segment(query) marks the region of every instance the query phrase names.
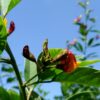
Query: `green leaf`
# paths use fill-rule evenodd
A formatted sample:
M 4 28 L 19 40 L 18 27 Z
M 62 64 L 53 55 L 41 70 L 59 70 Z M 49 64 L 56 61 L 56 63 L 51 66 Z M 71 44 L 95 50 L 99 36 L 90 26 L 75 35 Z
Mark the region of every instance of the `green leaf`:
M 100 30 L 91 30 L 91 32 L 99 33 L 100 35 Z
M 78 66 L 81 67 L 85 67 L 86 66 L 87 67 L 92 64 L 94 64 L 100 62 L 100 59 L 95 59 L 97 60 L 91 60 L 81 61 Z
M 71 83 L 63 82 L 61 82 L 61 89 L 64 96 L 66 96 L 67 92 L 66 94 L 67 90 L 73 85 Z M 67 84 L 67 85 L 66 86 L 66 84 Z
M 7 79 L 7 83 L 9 83 L 14 82 L 16 78 L 14 77 L 10 77 L 8 78 Z
M 96 52 L 93 52 L 88 54 L 84 57 L 87 59 L 93 57 L 91 58 L 97 57 L 97 56 Z
M 94 40 L 94 38 L 91 38 L 88 42 L 88 46 L 91 46 Z
M 67 100 L 75 100 L 79 98 L 83 98 L 86 100 L 95 100 L 96 99 L 93 95 L 93 93 L 97 93 L 97 91 L 92 91 L 86 90 L 88 91 L 84 91 L 76 93 L 67 98 Z M 86 97 L 87 97 L 88 98 L 86 98 Z M 84 99 L 82 99 L 82 100 L 83 100 Z M 85 97 L 85 98 L 84 98 L 84 97 Z
M 82 52 L 83 51 L 83 47 L 82 47 L 81 43 L 77 42 L 74 46 L 78 51 Z
M 25 59 L 25 66 L 24 75 L 26 82 L 34 76 L 37 75 L 37 64 L 36 63 L 31 61 L 32 60 Z M 32 86 L 28 86 L 28 93 L 27 97 L 30 98 L 30 95 L 34 87 L 34 85 L 30 85 Z M 33 83 L 37 81 L 38 81 L 38 76 L 37 76 L 34 78 L 29 82 L 28 81 L 28 85 L 29 83 Z
M 62 72 L 62 70 L 57 69 L 54 67 L 55 68 L 51 68 L 46 70 L 39 75 L 39 79 L 43 80 L 47 79 L 51 79 L 57 75 L 58 74 Z M 79 62 L 78 65 L 80 67 L 86 67 L 92 64 L 94 64 L 98 62 L 100 62 L 100 60 L 98 59 L 94 60 L 87 60 Z M 63 49 L 49 49 L 49 54 L 50 52 L 51 57 L 55 57 L 63 51 Z M 38 58 L 38 63 L 39 61 L 40 55 Z M 50 66 L 52 65 L 47 65 Z M 38 65 L 38 67 L 39 67 L 39 66 Z
M 25 59 L 25 65 L 24 76 L 26 81 L 27 81 L 31 78 L 37 74 L 37 67 L 36 63 L 31 61 L 27 59 Z M 32 82 L 36 82 L 38 79 L 38 77 L 35 77 L 32 81 Z
M 98 43 L 93 45 L 90 47 L 95 47 L 100 46 L 100 43 Z
M 10 100 L 9 97 L 9 95 L 6 90 L 2 87 L 0 87 L 0 100 Z
M 39 74 L 39 79 L 41 80 L 52 79 L 56 74 L 57 72 L 58 71 L 52 68 L 51 69 L 47 69 L 43 72 Z M 59 74 L 59 71 L 58 72 Z M 60 72 L 61 72 L 61 71 L 60 70 Z
M 17 5 L 20 1 L 21 0 L 2 0 L 0 1 L 1 11 L 2 15 L 4 16 Z
M 96 22 L 95 18 L 90 18 L 89 20 L 94 23 Z
M 53 59 L 55 57 L 63 51 L 64 50 L 59 48 L 55 48 L 53 49 L 49 49 L 50 54 Z
M 9 93 L 10 99 L 8 100 L 20 100 L 20 97 L 18 93 L 13 90 L 8 90 L 8 95 Z M 6 100 L 5 98 L 4 100 Z
M 88 33 L 87 26 L 83 23 L 81 23 L 80 26 L 79 31 L 82 36 L 86 36 Z
M 47 69 L 43 72 L 39 74 L 39 79 L 43 80 L 53 78 L 56 74 L 57 73 L 62 72 L 60 70 L 56 70 L 56 71 L 55 73 L 55 68 L 49 68 L 51 69 Z M 63 51 L 63 49 L 56 48 L 54 49 L 49 49 L 50 56 L 53 58 L 57 56 L 57 55 Z M 42 53 L 40 53 L 40 56 L 39 54 L 37 62 L 38 64 L 38 68 L 40 72 L 41 66 L 43 66 L 43 62 L 42 64 L 41 59 Z M 47 66 L 52 66 L 50 65 L 49 65 Z M 55 66 L 55 65 L 54 64 L 54 66 Z
M 4 18 L 0 17 L 0 55 L 2 53 L 4 49 L 6 44 L 7 34 L 6 26 L 4 24 L 3 19 Z
M 77 3 L 81 6 L 81 7 L 86 8 L 85 4 L 82 2 Z
M 13 68 L 6 66 L 8 67 L 4 66 L 3 66 L 1 70 L 4 72 L 11 73 L 14 71 Z
M 65 82 L 75 84 L 76 83 L 89 86 L 100 86 L 100 71 L 95 69 L 89 68 L 78 68 L 78 69 L 74 71 L 74 72 L 69 74 L 67 73 L 62 72 L 61 74 L 57 75 L 57 77 L 55 77 L 55 81 L 60 82 Z

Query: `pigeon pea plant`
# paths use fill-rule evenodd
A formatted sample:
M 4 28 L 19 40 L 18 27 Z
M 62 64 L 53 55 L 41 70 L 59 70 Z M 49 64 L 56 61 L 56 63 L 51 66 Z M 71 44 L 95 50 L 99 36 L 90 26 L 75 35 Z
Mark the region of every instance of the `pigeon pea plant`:
M 91 13 L 94 11 L 90 8 L 89 4 L 90 6 L 90 0 L 79 0 L 78 4 L 80 8 L 84 9 L 83 10 L 83 14 L 79 16 L 74 20 L 74 24 L 79 27 L 78 34 L 78 39 L 74 39 L 74 40 L 70 42 L 71 41 L 67 41 L 67 48 L 72 49 L 74 52 L 75 50 L 77 55 L 77 53 L 81 55 L 83 55 L 78 58 L 77 59 L 81 61 L 86 61 L 88 59 L 93 59 L 98 58 L 97 53 L 94 51 L 92 50 L 96 49 L 98 49 L 94 47 L 99 47 L 100 45 L 100 41 L 99 43 L 100 39 L 100 31 L 96 29 L 95 29 L 94 25 L 95 26 L 96 19 L 93 17 L 92 17 Z M 99 95 L 100 97 L 100 88 L 99 88 L 95 86 L 87 85 L 89 86 L 80 84 L 74 84 L 70 82 L 71 83 L 63 82 L 61 84 L 61 88 L 63 96 L 57 97 L 56 96 L 56 100 L 58 98 L 62 98 L 66 99 L 67 97 L 67 100 L 78 100 L 76 99 L 80 98 L 80 100 L 98 100 L 100 99 Z M 82 78 L 81 76 L 82 81 L 86 76 L 86 75 L 92 79 L 92 77 L 90 75 L 86 74 L 84 74 Z M 90 64 L 91 65 L 87 65 L 93 68 L 94 66 Z M 89 72 L 92 74 L 95 74 L 93 73 Z M 92 81 L 93 83 L 93 80 Z M 88 85 L 88 82 L 87 83 Z
M 74 83 L 91 86 L 100 86 L 99 81 L 100 77 L 100 71 L 87 66 L 89 66 L 95 63 L 100 62 L 100 59 L 90 60 L 80 61 L 82 60 L 76 60 L 77 55 L 76 57 L 69 49 L 54 48 L 50 49 L 48 47 L 48 39 L 45 40 L 43 44 L 43 49 L 40 53 L 38 57 L 38 59 L 36 59 L 30 50 L 28 45 L 25 45 L 23 48 L 23 55 L 25 58 L 25 63 L 24 78 L 21 76 L 20 71 L 18 67 L 18 65 L 7 40 L 7 39 L 15 29 L 15 25 L 13 21 L 10 22 L 10 26 L 11 27 L 7 28 L 7 22 L 6 15 L 21 1 L 19 0 L 7 0 L 9 1 L 4 0 L 0 0 L 0 56 L 0 63 L 4 63 L 9 64 L 11 65 L 13 70 L 15 73 L 16 78 L 18 82 L 19 89 L 19 93 L 18 93 L 11 89 L 9 90 L 5 89 L 2 87 L 0 87 L 0 99 L 3 100 L 8 100 L 6 99 L 13 100 L 20 100 L 18 99 L 25 100 L 32 100 L 36 99 L 38 100 L 42 100 L 43 98 L 38 95 L 34 90 L 34 88 L 40 83 L 60 82 L 66 82 L 66 87 L 68 84 L 69 83 Z M 86 36 L 89 30 L 87 30 L 87 26 L 85 24 L 81 23 L 78 22 L 80 21 L 76 21 L 77 23 L 80 27 L 80 29 L 82 36 Z M 4 50 L 5 50 L 8 55 L 8 58 L 2 57 L 2 54 Z

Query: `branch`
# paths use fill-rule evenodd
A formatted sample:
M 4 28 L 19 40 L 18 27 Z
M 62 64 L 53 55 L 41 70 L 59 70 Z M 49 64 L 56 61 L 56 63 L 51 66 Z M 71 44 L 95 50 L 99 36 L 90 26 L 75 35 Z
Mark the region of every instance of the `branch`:
M 45 83 L 49 83 L 54 82 L 52 80 L 50 81 L 39 81 L 28 84 L 27 83 L 25 87 L 26 87 L 30 86 L 34 84 Z

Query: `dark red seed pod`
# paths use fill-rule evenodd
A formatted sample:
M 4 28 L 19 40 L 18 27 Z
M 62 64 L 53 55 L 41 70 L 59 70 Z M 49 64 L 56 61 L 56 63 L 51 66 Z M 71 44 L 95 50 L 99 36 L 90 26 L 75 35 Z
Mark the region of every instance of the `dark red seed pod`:
M 24 45 L 23 52 L 23 56 L 27 58 L 29 58 L 29 48 L 27 44 L 25 47 Z
M 29 50 L 29 46 L 27 44 L 25 47 L 24 45 L 23 52 L 23 56 L 28 59 L 34 62 L 36 62 L 36 60 L 34 56 Z
M 15 24 L 12 20 L 10 23 L 10 26 L 8 30 L 9 36 L 15 29 Z

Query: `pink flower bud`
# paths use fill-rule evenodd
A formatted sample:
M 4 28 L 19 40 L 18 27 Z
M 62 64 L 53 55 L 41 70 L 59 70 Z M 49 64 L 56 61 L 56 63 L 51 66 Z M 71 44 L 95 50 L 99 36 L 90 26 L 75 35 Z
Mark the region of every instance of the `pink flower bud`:
M 82 15 L 78 16 L 75 20 L 74 18 L 74 23 L 76 24 L 80 22 L 81 21 Z
M 77 39 L 75 39 L 68 44 L 72 46 L 75 45 L 77 43 Z

